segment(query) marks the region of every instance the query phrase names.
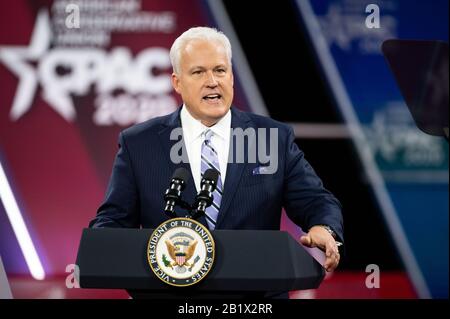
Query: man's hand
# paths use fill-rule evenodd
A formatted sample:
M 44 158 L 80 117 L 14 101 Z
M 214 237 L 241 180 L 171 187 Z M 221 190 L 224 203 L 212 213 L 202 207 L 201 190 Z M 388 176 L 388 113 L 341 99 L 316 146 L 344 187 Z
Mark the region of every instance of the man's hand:
M 300 239 L 300 243 L 308 247 L 317 247 L 325 252 L 326 258 L 324 265 L 325 270 L 329 272 L 333 271 L 339 264 L 340 256 L 338 248 L 335 240 L 331 234 L 327 230 L 320 226 L 313 226 L 306 235 L 302 236 Z

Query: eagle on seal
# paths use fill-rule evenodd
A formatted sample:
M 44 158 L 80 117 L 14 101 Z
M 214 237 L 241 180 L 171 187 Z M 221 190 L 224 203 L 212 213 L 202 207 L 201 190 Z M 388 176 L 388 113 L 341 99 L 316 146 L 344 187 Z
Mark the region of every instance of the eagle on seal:
M 181 251 L 179 246 L 175 246 L 168 240 L 165 241 L 169 255 L 173 261 L 170 265 L 169 267 L 171 268 L 178 265 L 180 267 L 185 266 L 189 267 L 192 265 L 188 262 L 194 254 L 197 243 L 197 241 L 192 242 L 185 250 L 186 251 Z

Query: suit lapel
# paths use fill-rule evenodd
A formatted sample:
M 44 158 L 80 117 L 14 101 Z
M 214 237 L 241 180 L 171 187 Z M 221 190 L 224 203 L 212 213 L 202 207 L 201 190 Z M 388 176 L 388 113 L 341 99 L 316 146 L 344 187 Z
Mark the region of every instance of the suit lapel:
M 235 163 L 234 159 L 229 159 L 229 162 L 227 166 L 226 180 L 225 180 L 223 196 L 216 225 L 216 229 L 219 228 L 227 213 L 230 205 L 233 199 L 236 192 L 243 173 L 248 161 L 248 149 L 244 147 L 244 163 Z M 244 113 L 239 111 L 232 108 L 232 113 L 231 128 L 241 128 L 244 130 L 250 126 L 250 118 Z M 232 142 L 231 139 L 234 136 L 231 136 L 230 141 L 230 147 L 233 147 L 233 154 L 236 154 L 236 143 Z
M 170 156 L 170 151 L 177 141 L 178 140 L 171 140 L 170 137 L 172 130 L 178 127 L 182 127 L 179 118 L 179 114 L 180 110 L 178 110 L 173 113 L 169 115 L 167 119 L 163 124 L 161 130 L 158 132 L 159 136 L 159 140 L 161 145 L 163 149 L 163 153 L 165 157 L 164 161 L 166 162 L 169 168 L 170 174 L 172 174 L 176 168 L 176 164 L 171 161 Z M 168 184 L 170 177 L 172 176 L 168 176 Z

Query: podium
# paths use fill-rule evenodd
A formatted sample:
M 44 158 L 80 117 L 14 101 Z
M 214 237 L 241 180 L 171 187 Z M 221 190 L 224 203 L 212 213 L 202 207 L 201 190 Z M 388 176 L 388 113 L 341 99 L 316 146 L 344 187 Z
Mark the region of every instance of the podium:
M 288 232 L 263 230 L 216 230 L 211 232 L 215 242 L 215 262 L 207 277 L 197 284 L 189 287 L 173 287 L 162 282 L 152 271 L 147 260 L 147 245 L 153 229 L 104 228 L 83 229 L 77 260 L 79 270 L 79 283 L 81 288 L 125 289 L 133 298 L 172 298 L 263 297 L 266 292 L 312 289 L 317 288 L 326 274 L 321 266 Z

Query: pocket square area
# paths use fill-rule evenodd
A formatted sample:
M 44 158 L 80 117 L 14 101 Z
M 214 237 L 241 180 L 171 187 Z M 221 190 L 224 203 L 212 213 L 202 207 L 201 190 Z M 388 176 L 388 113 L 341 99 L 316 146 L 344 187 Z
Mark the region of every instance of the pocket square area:
M 257 167 L 253 169 L 252 173 L 253 175 L 268 174 L 268 167 L 264 166 L 259 166 L 261 167 Z

